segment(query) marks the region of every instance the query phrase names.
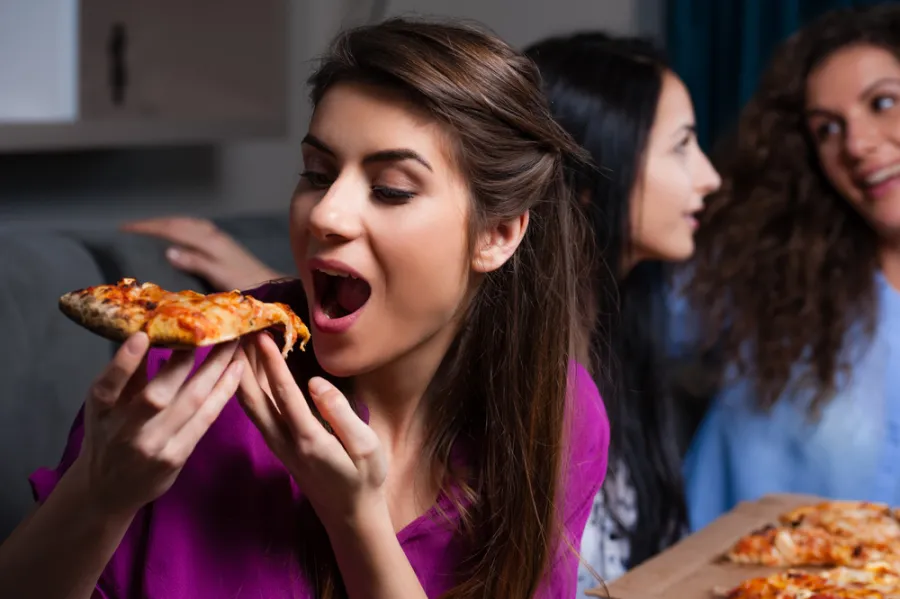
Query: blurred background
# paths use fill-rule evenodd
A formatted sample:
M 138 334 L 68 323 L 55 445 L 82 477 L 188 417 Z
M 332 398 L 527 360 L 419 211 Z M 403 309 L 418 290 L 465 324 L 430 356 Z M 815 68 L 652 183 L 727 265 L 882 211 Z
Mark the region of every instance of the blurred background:
M 304 82 L 314 59 L 340 28 L 399 14 L 446 15 L 480 20 L 517 45 L 527 44 L 549 34 L 591 28 L 661 37 L 665 31 L 662 0 L 252 0 L 0 0 L 0 221 L 3 225 L 100 226 L 124 219 L 178 212 L 213 217 L 246 212 L 285 210 L 300 167 L 299 147 L 310 113 Z

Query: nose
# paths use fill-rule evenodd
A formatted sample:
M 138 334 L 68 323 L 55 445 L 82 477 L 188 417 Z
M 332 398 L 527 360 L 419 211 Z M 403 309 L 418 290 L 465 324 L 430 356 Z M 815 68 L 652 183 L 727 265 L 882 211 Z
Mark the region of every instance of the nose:
M 869 119 L 859 118 L 847 123 L 845 134 L 845 152 L 852 158 L 859 159 L 865 157 L 877 149 L 880 140 L 878 127 Z
M 338 243 L 351 240 L 359 236 L 362 230 L 361 210 L 368 195 L 355 190 L 352 182 L 337 179 L 320 198 L 310 211 L 308 225 L 312 234 L 322 242 Z
M 721 177 L 705 153 L 701 153 L 701 160 L 699 166 L 699 171 L 695 179 L 698 193 L 703 196 L 706 196 L 713 193 L 719 189 L 721 185 Z

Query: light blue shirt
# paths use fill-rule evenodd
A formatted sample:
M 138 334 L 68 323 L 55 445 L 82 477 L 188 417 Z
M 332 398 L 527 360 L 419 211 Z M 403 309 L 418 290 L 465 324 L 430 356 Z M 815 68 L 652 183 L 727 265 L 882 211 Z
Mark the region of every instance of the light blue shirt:
M 810 420 L 803 397 L 783 396 L 767 414 L 755 408 L 751 384 L 747 379 L 732 377 L 714 401 L 695 435 L 685 460 L 684 471 L 691 530 L 700 529 L 741 501 L 754 500 L 768 493 L 799 493 L 819 495 L 827 498 L 878 501 L 900 506 L 900 295 L 878 274 L 879 311 L 876 331 L 869 344 L 859 344 L 854 350 L 853 370 L 840 384 L 838 393 L 827 402 L 818 421 Z

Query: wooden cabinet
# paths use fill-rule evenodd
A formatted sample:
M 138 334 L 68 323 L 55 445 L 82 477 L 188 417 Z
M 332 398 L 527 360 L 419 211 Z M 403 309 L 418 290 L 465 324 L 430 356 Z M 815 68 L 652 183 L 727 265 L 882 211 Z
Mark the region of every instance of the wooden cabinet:
M 156 144 L 199 143 L 283 135 L 287 126 L 288 0 L 3 0 L 0 18 L 17 19 L 16 3 L 24 12 L 26 3 L 54 3 L 58 7 L 52 16 L 48 9 L 43 19 L 60 18 L 60 5 L 69 1 L 71 18 L 63 30 L 74 42 L 51 50 L 60 54 L 43 59 L 58 66 L 52 80 L 30 91 L 38 101 L 41 92 L 62 79 L 75 89 L 56 90 L 60 97 L 46 117 L 6 118 L 0 101 L 0 151 L 71 149 Z M 60 23 L 37 22 L 33 14 L 21 23 L 34 29 L 33 35 L 19 31 L 21 50 L 0 46 L 0 82 L 29 84 L 17 74 L 23 69 L 13 70 L 3 67 L 4 61 L 29 61 L 25 45 L 34 45 L 35 36 L 59 34 Z M 57 108 L 68 98 L 75 104 L 68 110 Z

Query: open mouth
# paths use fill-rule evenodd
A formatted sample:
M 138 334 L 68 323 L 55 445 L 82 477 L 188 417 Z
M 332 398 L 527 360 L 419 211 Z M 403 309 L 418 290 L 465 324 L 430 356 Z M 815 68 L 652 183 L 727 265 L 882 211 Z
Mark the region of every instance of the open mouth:
M 344 318 L 358 312 L 367 302 L 371 294 L 371 288 L 367 281 L 347 273 L 333 270 L 317 269 L 313 271 L 313 281 L 316 298 L 324 315 L 333 320 Z

